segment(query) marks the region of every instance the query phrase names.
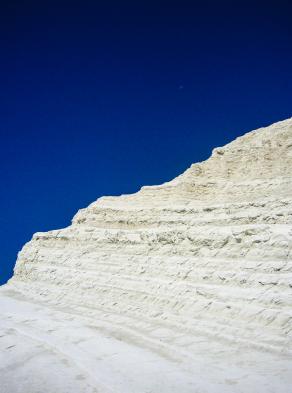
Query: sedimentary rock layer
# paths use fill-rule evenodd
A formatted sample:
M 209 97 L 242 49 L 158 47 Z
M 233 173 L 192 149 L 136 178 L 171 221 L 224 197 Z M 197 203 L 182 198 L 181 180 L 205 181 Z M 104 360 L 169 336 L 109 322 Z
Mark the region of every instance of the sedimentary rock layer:
M 235 346 L 248 346 L 264 350 L 291 354 L 292 350 L 292 119 L 248 133 L 222 148 L 215 149 L 207 161 L 195 164 L 174 180 L 158 186 L 143 187 L 137 194 L 101 198 L 76 214 L 70 226 L 64 229 L 35 234 L 19 253 L 14 275 L 7 287 L 23 293 L 26 297 L 71 310 L 76 313 L 105 321 L 117 329 L 124 329 L 134 340 L 137 333 L 148 346 L 166 352 L 192 356 L 198 336 Z

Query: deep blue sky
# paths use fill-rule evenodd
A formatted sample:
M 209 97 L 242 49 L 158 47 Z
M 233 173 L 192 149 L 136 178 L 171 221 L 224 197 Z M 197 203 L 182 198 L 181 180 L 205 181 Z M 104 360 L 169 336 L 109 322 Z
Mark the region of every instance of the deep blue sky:
M 33 233 L 67 226 L 78 209 L 84 207 L 102 195 L 115 195 L 137 191 L 142 185 L 159 184 L 176 176 L 194 162 L 206 159 L 214 147 L 222 145 L 249 130 L 292 116 L 292 8 L 289 2 L 248 2 L 201 1 L 124 1 L 34 2 L 9 0 L 6 5 L 1 2 L 0 19 L 0 134 L 1 138 L 0 149 L 1 211 L 0 220 L 0 284 L 11 276 L 17 253 Z

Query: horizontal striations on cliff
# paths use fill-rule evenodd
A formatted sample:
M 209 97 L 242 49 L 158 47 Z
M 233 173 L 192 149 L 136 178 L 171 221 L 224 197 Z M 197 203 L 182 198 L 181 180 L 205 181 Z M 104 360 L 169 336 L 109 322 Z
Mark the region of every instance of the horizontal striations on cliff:
M 111 325 L 142 334 L 145 340 L 166 350 L 170 347 L 180 353 L 193 353 L 192 337 L 204 336 L 211 340 L 278 352 L 292 353 L 292 118 L 251 132 L 220 148 L 215 149 L 208 160 L 194 164 L 177 178 L 159 186 L 143 187 L 137 194 L 101 198 L 76 214 L 68 228 L 35 234 L 19 253 L 14 275 L 7 286 L 23 293 L 26 297 L 69 309 L 73 312 L 108 321 Z M 188 346 L 183 338 L 188 336 Z

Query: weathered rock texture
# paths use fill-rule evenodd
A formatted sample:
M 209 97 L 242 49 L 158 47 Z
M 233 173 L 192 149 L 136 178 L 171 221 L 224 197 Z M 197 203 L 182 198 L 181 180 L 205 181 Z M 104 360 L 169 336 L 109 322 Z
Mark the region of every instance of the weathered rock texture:
M 19 253 L 14 276 L 8 285 L 31 298 L 68 308 L 77 313 L 108 321 L 111 325 L 125 329 L 134 337 L 137 332 L 147 343 L 166 351 L 171 347 L 177 354 L 195 351 L 192 338 L 205 335 L 210 339 L 273 351 L 291 353 L 292 348 L 292 118 L 249 133 L 221 148 L 215 149 L 207 161 L 193 165 L 180 176 L 169 182 L 158 186 L 143 187 L 137 194 L 101 198 L 76 214 L 68 228 L 35 234 Z

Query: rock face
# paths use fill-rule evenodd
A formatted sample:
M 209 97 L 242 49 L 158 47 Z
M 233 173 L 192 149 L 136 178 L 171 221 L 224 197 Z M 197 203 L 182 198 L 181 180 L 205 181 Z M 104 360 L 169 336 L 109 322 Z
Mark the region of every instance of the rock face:
M 75 313 L 106 321 L 114 326 L 129 330 L 134 338 L 137 332 L 148 342 L 166 351 L 171 347 L 177 354 L 195 351 L 192 339 L 200 336 L 226 343 L 278 352 L 292 354 L 292 118 L 265 128 L 250 132 L 221 148 L 214 149 L 211 157 L 205 162 L 194 164 L 177 178 L 159 186 L 143 187 L 137 194 L 101 198 L 76 214 L 70 226 L 64 229 L 35 234 L 19 253 L 14 275 L 7 286 L 23 293 L 26 297 L 71 310 Z

